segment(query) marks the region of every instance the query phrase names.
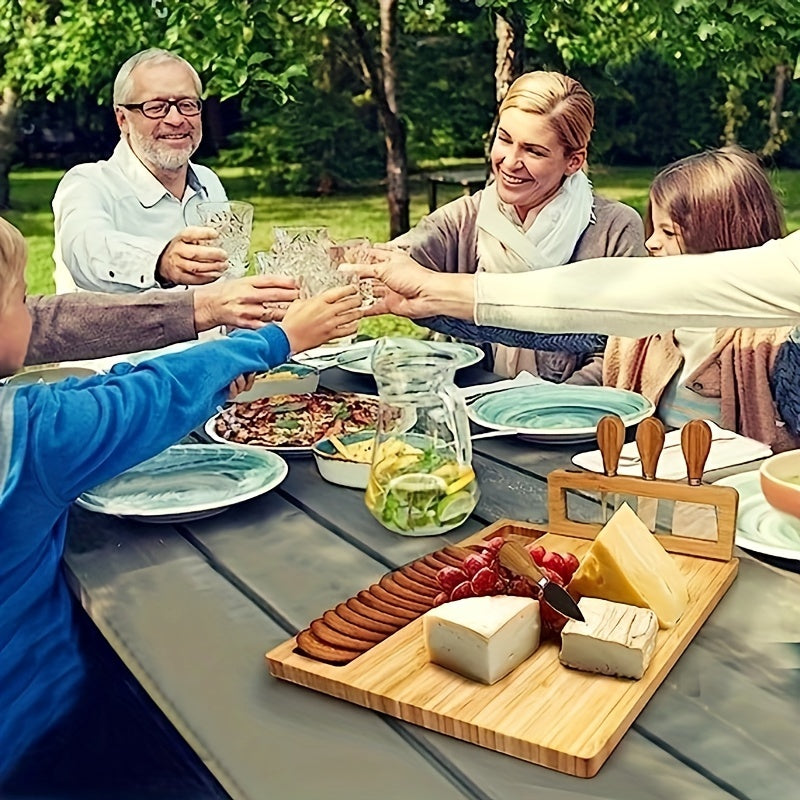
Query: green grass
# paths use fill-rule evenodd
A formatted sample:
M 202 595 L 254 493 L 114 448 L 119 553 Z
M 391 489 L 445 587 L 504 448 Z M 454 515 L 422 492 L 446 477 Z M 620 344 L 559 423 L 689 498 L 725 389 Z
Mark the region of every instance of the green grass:
M 254 179 L 244 169 L 222 168 L 218 172 L 231 198 L 247 200 L 256 206 L 252 251 L 267 249 L 272 245 L 272 226 L 326 226 L 335 240 L 365 235 L 375 242 L 385 241 L 388 236 L 388 213 L 385 195 L 381 187 L 327 197 L 264 197 L 258 193 Z M 29 248 L 28 289 L 31 294 L 53 293 L 52 269 L 53 227 L 50 203 L 61 172 L 49 170 L 26 170 L 11 173 L 12 209 L 3 214 L 26 235 Z M 598 193 L 624 201 L 643 213 L 649 184 L 655 172 L 652 168 L 624 167 L 593 167 L 591 176 Z M 772 178 L 786 209 L 787 223 L 790 231 L 800 228 L 800 170 L 774 172 Z M 427 188 L 424 179 L 412 180 L 410 216 L 413 225 L 427 212 Z M 443 203 L 459 195 L 458 187 L 442 187 L 439 191 L 439 204 Z

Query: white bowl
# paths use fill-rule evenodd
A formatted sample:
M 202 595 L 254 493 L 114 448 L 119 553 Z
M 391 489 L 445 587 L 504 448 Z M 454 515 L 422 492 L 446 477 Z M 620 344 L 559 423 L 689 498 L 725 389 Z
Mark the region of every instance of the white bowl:
M 768 503 L 776 509 L 787 514 L 800 518 L 800 450 L 796 449 L 780 453 L 767 458 L 761 465 L 759 472 L 761 490 Z
M 370 463 L 347 460 L 336 451 L 330 440 L 325 438 L 313 445 L 312 450 L 318 469 L 323 478 L 332 483 L 358 489 L 366 489 L 368 483 L 371 465 Z M 345 435 L 337 438 L 345 445 L 370 439 L 375 436 L 375 431 L 369 430 Z
M 267 372 L 257 374 L 252 389 L 239 394 L 233 401 L 242 403 L 276 395 L 309 393 L 317 390 L 319 382 L 319 372 L 313 367 L 305 365 L 290 363 L 285 363 Z

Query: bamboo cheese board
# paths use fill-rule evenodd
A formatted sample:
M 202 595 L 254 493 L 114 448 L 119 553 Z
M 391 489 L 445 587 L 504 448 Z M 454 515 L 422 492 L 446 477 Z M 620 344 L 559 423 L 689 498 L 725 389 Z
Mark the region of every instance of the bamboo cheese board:
M 315 643 L 314 626 L 273 649 L 266 657 L 270 671 L 274 676 L 508 755 L 579 777 L 595 775 L 732 583 L 738 571 L 738 560 L 732 557 L 738 495 L 731 487 L 695 486 L 655 479 L 623 477 L 559 470 L 548 476 L 550 521 L 546 526 L 503 519 L 459 543 L 463 549 L 497 535 L 529 544 L 534 539 L 548 550 L 573 553 L 581 560 L 603 525 L 571 521 L 566 514 L 565 492 L 590 488 L 610 492 L 644 492 L 645 497 L 695 502 L 714 509 L 718 525 L 714 540 L 686 540 L 685 536 L 658 536 L 688 581 L 689 605 L 675 627 L 658 631 L 655 653 L 643 677 L 637 681 L 572 670 L 559 663 L 557 642 L 545 640 L 529 659 L 491 687 L 475 682 L 428 661 L 420 616 L 433 604 L 431 593 L 416 595 L 418 608 L 408 610 L 403 590 L 414 584 L 435 588 L 435 566 L 456 561 L 461 550 L 449 546 L 403 567 L 329 612 L 316 622 L 334 623 L 337 611 L 356 622 L 352 609 L 369 612 L 368 624 L 373 622 L 372 597 L 376 592 L 381 601 L 375 605 L 387 611 L 393 595 L 404 615 L 356 653 L 343 646 L 341 663 L 330 663 L 305 654 L 314 648 L 297 646 L 305 633 Z

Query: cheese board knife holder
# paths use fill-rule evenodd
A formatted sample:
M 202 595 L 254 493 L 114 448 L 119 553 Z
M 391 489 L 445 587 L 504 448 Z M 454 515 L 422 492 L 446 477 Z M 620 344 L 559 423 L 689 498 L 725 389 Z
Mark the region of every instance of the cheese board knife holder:
M 723 537 L 718 543 L 669 541 L 672 537 L 662 537 L 688 581 L 690 604 L 675 627 L 658 631 L 654 654 L 645 675 L 638 681 L 580 672 L 560 665 L 557 644 L 548 640 L 524 663 L 491 687 L 476 683 L 427 661 L 421 614 L 344 665 L 329 664 L 302 653 L 294 636 L 266 654 L 267 667 L 273 676 L 468 742 L 571 775 L 588 778 L 596 774 L 731 585 L 738 570 L 738 559 L 730 557 L 731 544 Z M 633 478 L 605 477 L 559 471 L 550 474 L 552 524 L 547 525 L 502 519 L 460 542 L 457 548 L 447 547 L 435 552 L 459 555 L 461 549 L 499 535 L 529 544 L 535 541 L 555 552 L 573 552 L 581 559 L 601 526 L 576 524 L 565 517 L 563 495 L 565 488 L 591 486 L 613 492 L 632 488 L 655 497 L 673 497 L 717 503 L 723 511 L 723 532 L 729 516 L 735 519 L 736 493 L 716 491 L 726 487 L 697 487 Z M 394 571 L 390 576 L 422 562 L 426 556 Z
M 602 524 L 574 520 L 569 517 L 567 499 L 569 491 L 592 494 L 599 493 L 602 500 L 608 493 L 623 494 L 655 500 L 665 500 L 712 509 L 716 518 L 716 538 L 704 539 L 668 534 L 654 534 L 668 552 L 724 560 L 732 559 L 739 497 L 737 491 L 731 487 L 701 484 L 703 469 L 711 445 L 711 434 L 707 425 L 698 419 L 690 422 L 681 430 L 681 443 L 687 465 L 687 482 L 655 478 L 657 461 L 663 446 L 663 428 L 659 425 L 646 425 L 658 422 L 651 418 L 641 423 L 637 436 L 643 469 L 643 477 L 623 476 L 616 474 L 616 463 L 611 471 L 606 464 L 608 443 L 598 436 L 606 474 L 571 470 L 557 470 L 548 474 L 548 529 L 554 532 L 593 540 L 602 528 Z M 618 458 L 618 449 L 612 448 L 611 459 Z M 612 421 L 611 417 L 600 422 Z

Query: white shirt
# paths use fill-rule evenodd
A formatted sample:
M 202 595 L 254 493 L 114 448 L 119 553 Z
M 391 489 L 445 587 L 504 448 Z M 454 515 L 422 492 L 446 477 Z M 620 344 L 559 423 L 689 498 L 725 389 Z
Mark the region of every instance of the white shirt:
M 773 240 L 755 248 L 698 255 L 671 256 L 666 267 L 662 258 L 613 257 L 578 261 L 553 269 L 514 274 L 477 273 L 475 279 L 475 321 L 480 324 L 543 332 L 594 332 L 637 338 L 682 327 L 716 328 L 794 326 L 800 322 L 800 230 L 780 240 Z
M 204 200 L 223 201 L 227 199 L 221 183 L 211 169 L 189 163 L 186 192 L 180 201 L 170 193 L 134 154 L 125 140 L 121 139 L 109 160 L 78 165 L 67 172 L 58 185 L 53 201 L 55 223 L 54 274 L 57 294 L 66 293 L 80 289 L 116 293 L 138 292 L 158 287 L 154 272 L 158 258 L 170 240 L 185 227 L 199 223 L 196 205 Z

